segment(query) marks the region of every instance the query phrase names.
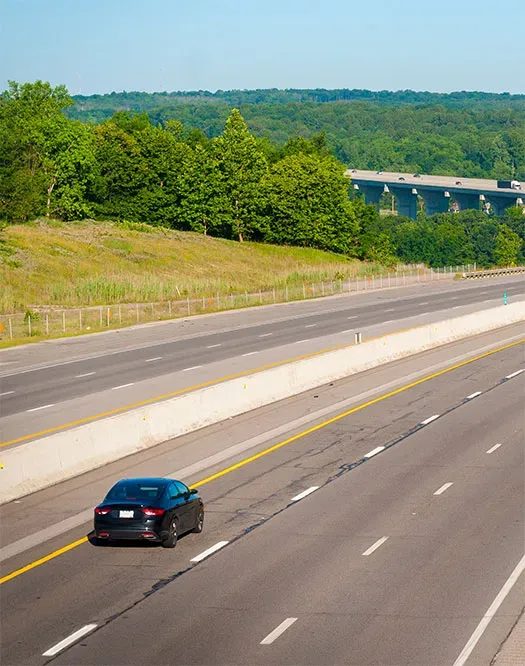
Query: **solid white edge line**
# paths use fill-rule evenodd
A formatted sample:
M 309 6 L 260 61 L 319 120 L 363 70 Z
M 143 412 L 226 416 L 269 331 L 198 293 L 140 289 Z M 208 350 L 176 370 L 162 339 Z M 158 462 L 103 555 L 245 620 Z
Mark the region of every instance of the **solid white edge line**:
M 225 546 L 230 542 L 227 541 L 220 541 L 213 546 L 204 551 L 190 560 L 192 562 L 199 562 L 203 560 L 209 556 Z
M 387 541 L 388 537 L 384 536 L 379 539 L 366 550 L 362 553 L 362 556 L 368 556 L 370 555 L 376 550 L 384 543 Z
M 430 423 L 440 417 L 439 413 L 426 419 L 419 424 L 422 425 L 426 425 Z
M 443 484 L 441 487 L 432 494 L 436 495 L 440 495 L 442 494 L 449 488 L 453 485 L 453 482 L 450 482 Z
M 507 379 L 513 378 L 514 377 L 524 372 L 525 372 L 525 369 L 521 369 L 517 371 L 516 371 L 505 377 Z
M 312 493 L 318 489 L 319 489 L 319 486 L 313 486 L 295 496 L 291 499 L 292 503 L 300 500 Z
M 28 412 L 33 412 L 41 410 L 52 407 L 55 405 L 53 404 L 47 404 L 34 408 L 32 408 L 25 411 Z
M 14 393 L 14 391 L 9 391 L 1 393 L 0 392 L 0 397 L 10 395 Z
M 75 378 L 82 378 L 94 375 L 97 373 L 95 372 L 89 372 L 87 373 L 83 373 L 75 376 Z
M 200 365 L 196 365 L 198 366 L 194 366 L 183 369 L 182 372 L 185 372 L 200 368 L 203 367 Z
M 370 458 L 374 456 L 379 453 L 385 449 L 385 446 L 379 446 L 377 447 L 369 452 L 370 453 L 365 454 L 364 458 Z
M 83 627 L 61 641 L 52 647 L 42 654 L 42 656 L 50 657 L 54 656 L 59 652 L 89 633 L 90 633 L 98 626 L 95 624 L 88 624 Z
M 260 643 L 262 645 L 268 645 L 272 643 L 291 626 L 296 622 L 298 618 L 289 617 L 285 620 L 279 625 L 263 639 Z
M 127 384 L 121 385 L 113 387 L 112 388 L 111 390 L 116 390 L 128 387 L 134 385 L 134 383 L 129 383 Z
M 159 360 L 163 359 L 162 358 L 160 355 L 159 357 L 155 357 L 147 359 L 143 362 L 150 363 L 148 362 L 153 362 Z
M 520 560 L 514 570 L 506 581 L 494 600 L 487 610 L 460 654 L 452 666 L 464 666 L 485 630 L 503 602 L 525 569 L 525 554 Z
M 467 400 L 473 399 L 474 398 L 480 395 L 481 395 L 482 392 L 480 391 L 476 391 L 478 392 L 475 392 L 466 397 Z
M 502 445 L 503 444 L 499 443 L 495 445 L 485 452 L 488 454 L 491 454 L 496 451 L 496 450 L 502 446 Z

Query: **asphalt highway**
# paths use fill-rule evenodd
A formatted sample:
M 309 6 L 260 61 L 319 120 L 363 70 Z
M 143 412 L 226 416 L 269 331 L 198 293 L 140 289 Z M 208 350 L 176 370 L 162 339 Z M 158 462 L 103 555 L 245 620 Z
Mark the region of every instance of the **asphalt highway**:
M 525 520 L 523 399 L 525 395 L 524 348 L 515 328 L 506 341 L 500 330 L 355 376 L 164 444 L 1 508 L 2 550 L 28 536 L 35 536 L 1 562 L 2 664 L 34 664 L 339 664 L 395 666 L 488 665 L 523 608 L 523 573 L 513 587 L 507 581 L 523 557 Z M 116 478 L 138 474 L 174 474 L 186 466 L 185 481 L 199 486 L 207 508 L 204 533 L 183 537 L 173 552 L 149 545 L 96 547 L 84 539 L 91 527 L 85 519 L 72 529 L 52 532 L 55 525 L 93 507 Z M 465 661 L 456 662 L 497 595 L 505 597 Z M 198 463 L 232 445 L 230 458 Z M 238 447 L 252 439 L 250 451 Z
M 65 401 L 106 391 L 128 388 L 140 382 L 169 374 L 190 372 L 220 361 L 253 356 L 253 365 L 257 365 L 256 355 L 268 350 L 299 343 L 314 342 L 320 351 L 327 336 L 345 332 L 349 339 L 352 332 L 383 323 L 395 324 L 411 317 L 421 318 L 440 311 L 445 316 L 452 316 L 455 310 L 469 304 L 481 309 L 500 304 L 504 290 L 510 299 L 522 297 L 525 292 L 523 277 L 518 277 L 495 283 L 452 283 L 436 292 L 426 290 L 424 285 L 408 294 L 399 289 L 373 294 L 313 301 L 265 311 L 265 320 L 243 326 L 243 319 L 249 321 L 250 313 L 238 313 L 237 321 L 228 327 L 228 318 L 215 318 L 215 330 L 179 336 L 174 339 L 157 342 L 154 332 L 148 344 L 119 351 L 102 349 L 78 360 L 59 359 L 42 367 L 25 367 L 22 362 L 11 364 L 12 355 L 0 352 L 0 419 L 24 412 L 26 424 L 30 421 L 33 413 L 52 408 Z

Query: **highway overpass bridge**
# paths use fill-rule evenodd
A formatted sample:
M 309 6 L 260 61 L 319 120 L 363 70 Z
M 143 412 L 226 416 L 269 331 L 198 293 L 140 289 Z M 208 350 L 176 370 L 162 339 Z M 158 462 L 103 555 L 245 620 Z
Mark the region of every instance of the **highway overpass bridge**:
M 460 210 L 471 209 L 479 210 L 480 202 L 488 202 L 497 215 L 503 214 L 507 208 L 517 204 L 522 204 L 525 194 L 524 190 L 498 187 L 497 181 L 493 180 L 431 175 L 359 170 L 352 169 L 345 172 L 350 177 L 355 189 L 363 192 L 366 202 L 374 204 L 378 207 L 380 199 L 384 192 L 391 192 L 397 201 L 399 214 L 416 220 L 418 195 L 424 199 L 427 216 L 448 211 L 452 199 L 456 202 Z

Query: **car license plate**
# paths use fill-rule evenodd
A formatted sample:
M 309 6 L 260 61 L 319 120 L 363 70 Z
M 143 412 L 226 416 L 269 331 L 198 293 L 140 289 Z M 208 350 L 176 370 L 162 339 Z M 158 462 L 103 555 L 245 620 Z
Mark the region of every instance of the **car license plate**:
M 133 518 L 134 514 L 134 511 L 132 510 L 120 510 L 119 515 L 120 518 Z

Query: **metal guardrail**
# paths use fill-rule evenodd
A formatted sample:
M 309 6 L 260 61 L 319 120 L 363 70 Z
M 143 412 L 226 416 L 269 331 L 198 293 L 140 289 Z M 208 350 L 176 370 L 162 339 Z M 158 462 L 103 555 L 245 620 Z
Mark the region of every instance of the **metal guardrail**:
M 525 273 L 525 266 L 518 267 L 511 267 L 478 271 L 462 272 L 462 278 L 467 279 L 471 279 L 502 276 L 516 274 Z

